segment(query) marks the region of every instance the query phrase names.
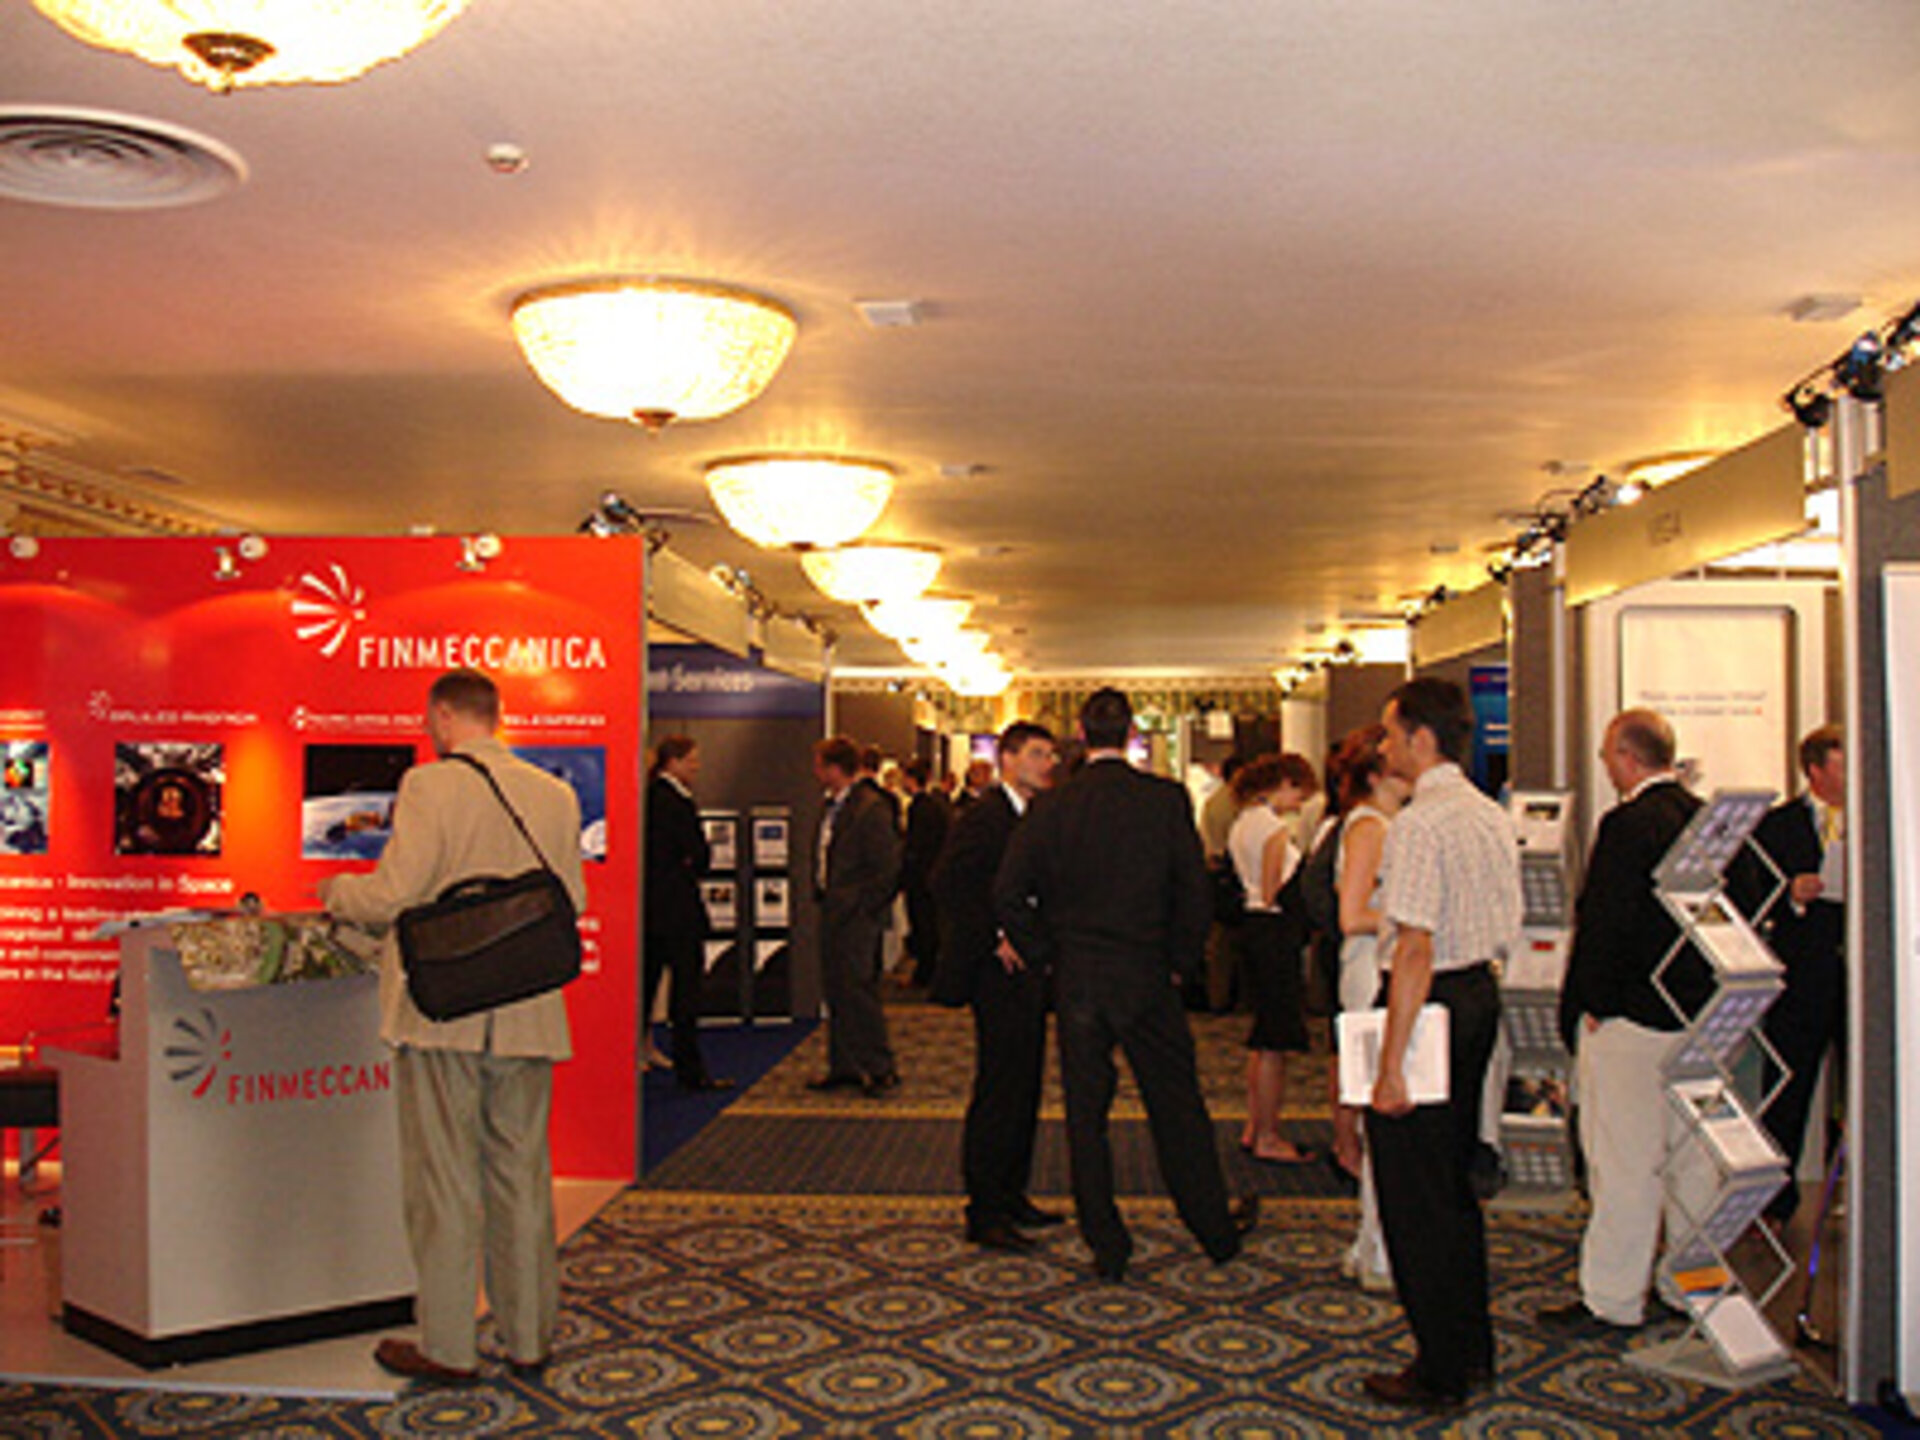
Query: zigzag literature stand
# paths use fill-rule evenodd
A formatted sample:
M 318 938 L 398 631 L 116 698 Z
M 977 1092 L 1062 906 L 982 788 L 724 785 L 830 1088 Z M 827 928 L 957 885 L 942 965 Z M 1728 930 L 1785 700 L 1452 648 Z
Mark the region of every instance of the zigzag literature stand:
M 1745 1046 L 1758 1046 L 1777 1078 L 1757 1109 L 1765 1110 L 1787 1078 L 1758 1024 L 1783 987 L 1784 967 L 1723 894 L 1724 872 L 1774 798 L 1771 791 L 1718 791 L 1697 814 L 1655 871 L 1655 890 L 1681 932 L 1655 972 L 1655 986 L 1684 1023 L 1663 1066 L 1670 1112 L 1665 1168 L 1667 1244 L 1659 1269 L 1662 1293 L 1683 1300 L 1689 1328 L 1674 1340 L 1629 1351 L 1629 1363 L 1678 1378 L 1726 1389 L 1745 1389 L 1794 1373 L 1794 1357 L 1766 1319 L 1763 1310 L 1793 1273 L 1792 1261 L 1768 1225 L 1754 1227 L 1777 1261 L 1777 1272 L 1757 1297 L 1749 1291 L 1726 1257 L 1788 1179 L 1788 1163 L 1736 1090 L 1732 1070 Z M 1707 960 L 1715 986 L 1696 1014 L 1688 1018 L 1667 984 L 1672 967 L 1690 944 Z

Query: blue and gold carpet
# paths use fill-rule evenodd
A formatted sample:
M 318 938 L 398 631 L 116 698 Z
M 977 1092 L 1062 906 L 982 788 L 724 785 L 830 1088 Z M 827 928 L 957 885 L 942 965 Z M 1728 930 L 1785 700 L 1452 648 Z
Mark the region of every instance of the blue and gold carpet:
M 959 1227 L 954 1162 L 969 1047 L 965 1018 L 915 1007 L 895 1013 L 907 1086 L 885 1101 L 814 1095 L 801 1083 L 819 1064 L 817 1035 L 564 1247 L 562 1326 L 553 1363 L 538 1381 L 522 1381 L 490 1361 L 480 1385 L 373 1404 L 0 1386 L 0 1437 L 76 1440 L 99 1436 L 455 1437 L 658 1437 L 662 1440 L 772 1440 L 776 1437 L 1128 1437 L 1570 1437 L 1713 1436 L 1802 1440 L 1873 1434 L 1806 1376 L 1738 1395 L 1700 1388 L 1628 1366 L 1618 1344 L 1547 1337 L 1529 1322 L 1535 1308 L 1571 1294 L 1580 1225 L 1575 1217 L 1496 1215 L 1490 1226 L 1500 1378 L 1463 1413 L 1424 1420 L 1375 1407 L 1359 1386 L 1364 1373 L 1406 1363 L 1408 1334 L 1393 1298 L 1364 1294 L 1338 1272 L 1355 1209 L 1348 1199 L 1272 1197 L 1241 1259 L 1209 1264 L 1174 1218 L 1148 1162 L 1124 1205 L 1137 1245 L 1125 1285 L 1097 1283 L 1070 1227 L 1046 1231 L 1034 1252 L 1011 1256 L 966 1245 Z M 1204 1070 L 1226 1150 L 1233 1150 L 1241 1025 L 1200 1023 Z M 1305 1139 L 1324 1121 L 1324 1074 L 1303 1066 L 1288 1109 Z M 1145 1156 L 1134 1101 L 1116 1109 L 1116 1146 Z M 1670 1320 L 1645 1332 L 1648 1341 L 1679 1333 Z

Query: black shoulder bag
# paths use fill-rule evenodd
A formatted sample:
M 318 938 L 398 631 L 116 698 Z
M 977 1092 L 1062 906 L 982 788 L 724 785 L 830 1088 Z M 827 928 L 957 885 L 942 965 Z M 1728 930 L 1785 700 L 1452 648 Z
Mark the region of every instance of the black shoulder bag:
M 574 906 L 565 886 L 487 768 L 465 754 L 446 757 L 468 765 L 486 780 L 539 861 L 539 866 L 512 877 L 478 876 L 449 885 L 436 900 L 404 910 L 395 922 L 408 990 L 416 1007 L 432 1021 L 446 1021 L 520 1001 L 563 986 L 581 973 L 581 949 Z

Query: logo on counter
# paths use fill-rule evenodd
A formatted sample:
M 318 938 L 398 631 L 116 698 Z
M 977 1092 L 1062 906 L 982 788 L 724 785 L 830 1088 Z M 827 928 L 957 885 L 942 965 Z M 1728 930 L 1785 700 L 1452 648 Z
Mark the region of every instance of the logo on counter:
M 222 1063 L 231 1063 L 231 1032 L 221 1025 L 210 1009 L 203 1008 L 197 1018 L 177 1017 L 172 1026 L 176 1039 L 163 1049 L 171 1082 L 192 1085 L 191 1095 L 196 1099 L 204 1097 L 215 1083 Z
M 364 589 L 353 582 L 338 563 L 329 567 L 329 574 L 319 575 L 309 572 L 300 576 L 290 608 L 296 620 L 295 633 L 299 639 L 315 643 L 324 657 L 331 658 L 340 650 L 356 624 L 366 618 Z

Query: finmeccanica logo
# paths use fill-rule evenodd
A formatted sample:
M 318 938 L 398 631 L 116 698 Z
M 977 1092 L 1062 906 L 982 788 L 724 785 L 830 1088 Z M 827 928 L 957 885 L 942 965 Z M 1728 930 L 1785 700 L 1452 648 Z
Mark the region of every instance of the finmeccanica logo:
M 578 633 L 516 634 L 451 630 L 439 633 L 361 634 L 347 652 L 360 670 L 442 670 L 460 668 L 498 672 L 544 674 L 556 671 L 606 670 L 610 664 L 602 637 Z M 297 639 L 317 645 L 322 657 L 331 660 L 341 653 L 356 628 L 368 619 L 366 593 L 337 562 L 324 567 L 325 573 L 306 572 L 298 578 L 289 606 Z
M 336 563 L 329 567 L 330 574 L 319 575 L 309 572 L 300 576 L 290 608 L 296 620 L 295 634 L 300 639 L 316 643 L 322 656 L 330 659 L 341 649 L 356 623 L 366 618 L 364 590 L 350 579 L 343 567 Z
M 172 1082 L 191 1086 L 192 1098 L 202 1099 L 213 1093 L 231 1107 L 294 1102 L 321 1102 L 392 1090 L 391 1062 L 362 1063 L 349 1061 L 251 1072 L 232 1069 L 232 1033 L 205 1007 L 194 1017 L 176 1017 L 171 1025 L 176 1038 L 164 1050 Z M 223 1086 L 219 1083 L 223 1066 L 227 1067 Z
M 204 1097 L 215 1083 L 222 1062 L 231 1062 L 231 1034 L 208 1009 L 203 1008 L 196 1018 L 176 1017 L 172 1026 L 176 1039 L 163 1050 L 169 1066 L 169 1079 L 176 1083 L 191 1084 L 191 1095 L 197 1099 Z

